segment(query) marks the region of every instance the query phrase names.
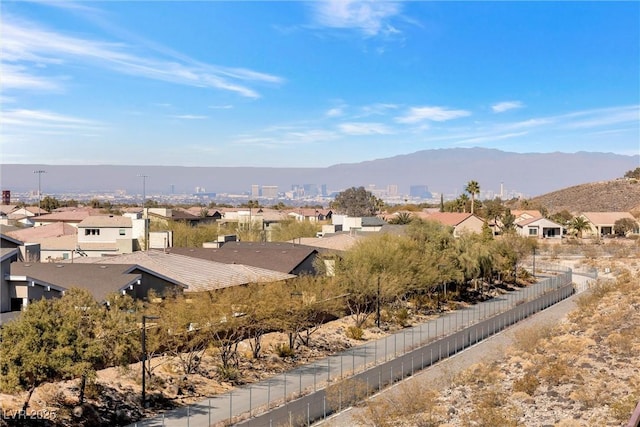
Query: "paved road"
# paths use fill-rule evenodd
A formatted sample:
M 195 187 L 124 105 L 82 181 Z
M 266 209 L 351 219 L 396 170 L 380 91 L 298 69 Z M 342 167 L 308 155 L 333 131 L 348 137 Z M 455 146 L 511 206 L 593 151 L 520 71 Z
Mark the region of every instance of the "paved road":
M 350 375 L 391 359 L 445 335 L 450 334 L 480 320 L 491 317 L 512 307 L 526 299 L 533 299 L 539 294 L 556 286 L 554 278 L 518 291 L 512 292 L 468 308 L 447 314 L 429 322 L 405 329 L 387 337 L 345 351 L 322 360 L 249 386 L 237 388 L 232 392 L 206 399 L 189 407 L 169 411 L 155 418 L 140 421 L 131 426 L 207 427 L 218 424 L 236 422 L 239 416 L 251 416 L 268 408 L 272 408 L 292 400 L 301 395 L 322 388 L 328 383 Z
M 504 349 L 512 345 L 516 334 L 520 331 L 535 327 L 551 326 L 555 324 L 576 307 L 576 300 L 582 292 L 588 290 L 588 285 L 594 279 L 574 274 L 573 279 L 577 292 L 572 296 L 560 302 L 513 325 L 507 329 L 484 340 L 416 374 L 404 381 L 417 381 L 421 383 L 429 383 L 432 388 L 442 390 L 450 383 L 451 376 L 468 368 L 479 361 L 490 362 L 504 357 Z M 359 426 L 357 419 L 362 419 L 364 409 L 359 408 L 349 408 L 342 412 L 334 415 L 325 421 L 315 424 L 325 426 L 343 426 L 347 425 L 355 427 Z M 401 392 L 396 384 L 372 397 L 372 399 L 383 397 L 390 393 L 397 393 Z

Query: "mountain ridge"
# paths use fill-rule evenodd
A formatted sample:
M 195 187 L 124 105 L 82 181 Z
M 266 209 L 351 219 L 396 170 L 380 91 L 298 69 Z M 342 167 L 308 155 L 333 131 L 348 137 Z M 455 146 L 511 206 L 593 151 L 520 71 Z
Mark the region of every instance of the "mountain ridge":
M 467 182 L 473 180 L 479 182 L 482 192 L 491 191 L 496 195 L 505 187 L 505 197 L 515 191 L 526 198 L 587 182 L 607 181 L 623 176 L 625 172 L 640 166 L 640 154 L 632 156 L 609 153 L 588 152 L 566 153 L 517 153 L 476 147 L 472 148 L 430 149 L 395 156 L 353 163 L 341 163 L 326 167 L 289 167 L 177 166 L 8 164 L 0 165 L 0 177 L 3 189 L 18 192 L 34 191 L 39 183 L 32 171 L 40 169 L 47 170 L 41 179 L 43 193 L 84 192 L 106 192 L 121 190 L 134 194 L 141 193 L 143 184 L 140 175 L 147 175 L 146 186 L 148 194 L 169 194 L 170 187 L 180 194 L 195 192 L 195 187 L 205 188 L 207 192 L 240 194 L 250 192 L 252 185 L 277 185 L 280 192 L 289 191 L 292 185 L 315 184 L 319 186 L 325 184 L 329 191 L 337 191 L 354 186 L 374 186 L 380 190 L 395 184 L 400 194 L 408 194 L 410 185 L 426 185 L 430 191 L 454 196 L 462 193 Z

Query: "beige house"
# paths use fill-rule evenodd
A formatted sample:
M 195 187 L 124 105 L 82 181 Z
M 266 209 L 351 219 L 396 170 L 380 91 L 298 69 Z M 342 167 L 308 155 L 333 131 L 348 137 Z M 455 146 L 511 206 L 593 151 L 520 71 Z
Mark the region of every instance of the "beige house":
M 453 233 L 454 237 L 458 237 L 466 233 L 481 233 L 485 221 L 476 215 L 469 213 L 445 212 L 435 212 L 428 215 L 424 218 L 426 220 L 435 221 L 445 225 L 453 227 Z
M 133 228 L 132 219 L 129 217 L 108 215 L 110 216 L 88 216 L 77 225 L 78 230 L 77 239 L 77 251 L 91 252 L 92 256 L 102 256 L 106 255 L 132 253 L 134 248 Z
M 636 229 L 631 233 L 636 234 L 640 234 L 640 226 L 634 216 L 627 212 L 583 212 L 580 216 L 589 222 L 590 229 L 583 232 L 583 237 L 609 236 L 614 234 L 614 230 L 615 222 L 621 219 L 627 218 L 633 220 L 636 224 Z

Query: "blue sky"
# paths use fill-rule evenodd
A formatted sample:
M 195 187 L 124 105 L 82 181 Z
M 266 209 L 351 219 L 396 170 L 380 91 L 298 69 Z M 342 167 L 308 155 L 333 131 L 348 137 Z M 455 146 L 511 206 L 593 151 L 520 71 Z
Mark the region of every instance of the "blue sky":
M 483 147 L 515 152 L 592 151 L 632 155 L 640 153 L 640 2 L 463 2 L 263 1 L 207 1 L 17 2 L 1 1 L 1 163 L 318 167 L 369 160 L 437 148 Z

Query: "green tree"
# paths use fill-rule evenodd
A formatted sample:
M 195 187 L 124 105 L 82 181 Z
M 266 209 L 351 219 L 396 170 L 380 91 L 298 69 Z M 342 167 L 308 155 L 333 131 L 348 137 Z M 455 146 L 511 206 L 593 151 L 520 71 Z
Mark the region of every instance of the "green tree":
M 40 204 L 41 208 L 49 212 L 50 212 L 60 207 L 60 201 L 53 197 L 49 196 L 45 196 L 40 202 Z
M 27 390 L 27 395 L 23 404 L 23 411 L 27 409 L 34 390 L 41 384 L 62 378 L 62 368 L 63 364 L 58 349 L 58 341 L 57 334 L 61 319 L 55 308 L 52 300 L 41 300 L 32 303 L 23 311 L 17 319 L 4 325 L 0 330 L 0 390 L 8 393 Z
M 515 229 L 515 223 L 516 217 L 512 214 L 510 209 L 506 208 L 504 212 L 499 223 L 499 227 L 503 233 L 513 232 Z
M 54 304 L 60 317 L 63 319 L 59 326 L 57 335 L 58 343 L 55 352 L 62 361 L 62 376 L 69 379 L 80 378 L 79 397 L 79 404 L 84 403 L 84 396 L 87 383 L 95 379 L 96 370 L 104 366 L 104 355 L 107 351 L 105 337 L 99 335 L 99 326 L 104 320 L 106 308 L 97 303 L 93 297 L 87 290 L 72 288 L 60 299 L 54 300 Z
M 638 223 L 634 220 L 630 218 L 622 218 L 615 221 L 614 226 L 614 233 L 618 236 L 624 237 L 629 233 L 633 232 L 638 230 Z
M 463 192 L 456 200 L 456 212 L 461 212 L 466 213 L 467 211 L 467 205 L 469 201 L 469 197 L 464 193 Z
M 353 187 L 339 193 L 331 205 L 334 210 L 352 217 L 365 217 L 375 215 L 379 208 L 383 206 L 383 202 L 376 197 L 369 191 L 368 191 L 363 187 Z
M 569 228 L 581 239 L 583 235 L 583 232 L 590 229 L 590 224 L 588 220 L 583 217 L 579 216 L 572 219 L 569 224 Z
M 559 212 L 553 213 L 550 217 L 551 220 L 556 222 L 564 226 L 568 226 L 573 218 L 573 215 L 566 209 Z
M 471 198 L 471 214 L 475 214 L 475 196 L 479 194 L 480 192 L 480 186 L 477 181 L 472 180 L 468 182 L 465 188 L 465 191 L 470 194 Z

